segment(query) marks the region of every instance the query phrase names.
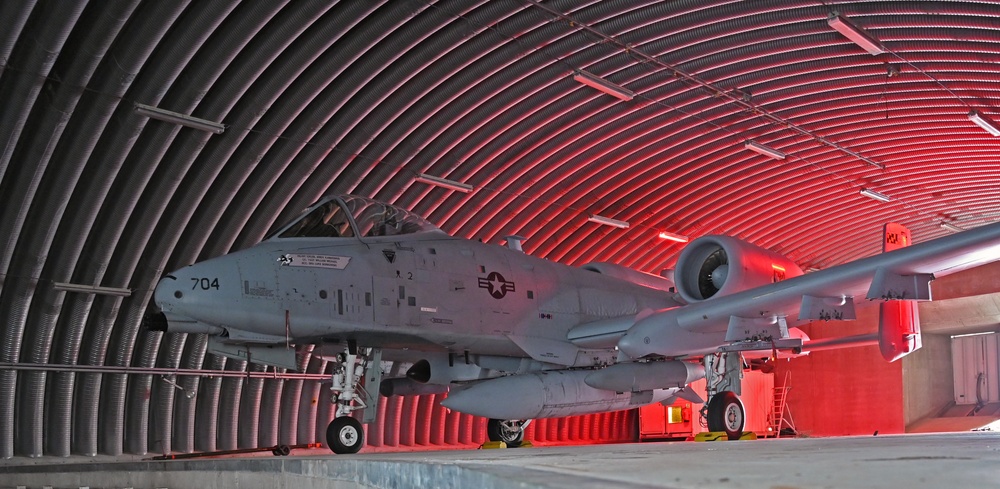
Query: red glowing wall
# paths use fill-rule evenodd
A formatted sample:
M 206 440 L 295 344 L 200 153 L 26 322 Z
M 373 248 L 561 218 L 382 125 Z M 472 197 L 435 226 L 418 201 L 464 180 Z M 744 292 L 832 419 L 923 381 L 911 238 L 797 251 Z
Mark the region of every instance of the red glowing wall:
M 881 357 L 877 345 L 816 352 L 790 360 L 778 362 L 776 373 L 778 379 L 783 379 L 786 371 L 790 371 L 788 402 L 798 432 L 813 436 L 869 435 L 876 433 L 903 433 L 905 428 L 903 398 L 902 361 L 888 363 Z M 858 320 L 815 324 L 804 329 L 814 339 L 871 333 L 878 329 L 878 307 L 867 304 L 857 308 Z

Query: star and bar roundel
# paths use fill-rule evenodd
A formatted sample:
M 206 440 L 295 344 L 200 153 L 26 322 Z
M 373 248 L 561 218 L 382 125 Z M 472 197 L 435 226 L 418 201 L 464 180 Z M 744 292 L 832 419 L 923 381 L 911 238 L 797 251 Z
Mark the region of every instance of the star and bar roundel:
M 487 289 L 490 295 L 496 299 L 501 299 L 505 297 L 507 293 L 515 291 L 515 285 L 513 281 L 508 281 L 499 273 L 494 271 L 489 273 L 486 277 L 479 277 L 478 282 L 479 288 Z

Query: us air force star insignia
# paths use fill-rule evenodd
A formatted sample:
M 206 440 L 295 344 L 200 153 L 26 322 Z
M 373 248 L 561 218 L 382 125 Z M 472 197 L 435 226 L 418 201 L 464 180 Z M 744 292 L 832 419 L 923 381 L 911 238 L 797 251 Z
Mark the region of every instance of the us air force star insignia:
M 479 288 L 487 289 L 491 296 L 496 299 L 500 299 L 504 298 L 507 292 L 512 292 L 515 290 L 515 286 L 514 282 L 506 281 L 504 277 L 498 272 L 490 272 L 486 278 L 480 277 L 478 281 Z
M 391 250 L 385 250 L 385 249 L 381 251 L 385 257 L 390 264 L 394 263 L 395 257 L 396 256 L 395 251 Z

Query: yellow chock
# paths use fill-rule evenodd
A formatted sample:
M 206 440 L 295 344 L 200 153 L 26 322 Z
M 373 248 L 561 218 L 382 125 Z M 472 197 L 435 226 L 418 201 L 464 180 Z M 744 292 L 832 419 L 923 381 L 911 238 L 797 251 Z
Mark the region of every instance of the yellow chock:
M 489 441 L 478 447 L 481 449 L 502 449 L 507 448 L 507 444 L 502 441 Z
M 728 435 L 724 432 L 703 432 L 695 435 L 694 440 L 697 441 L 729 441 Z M 756 440 L 757 436 L 755 432 L 744 431 L 738 440 Z
M 531 448 L 534 446 L 533 445 L 530 441 L 526 440 L 525 440 L 520 444 L 519 448 Z

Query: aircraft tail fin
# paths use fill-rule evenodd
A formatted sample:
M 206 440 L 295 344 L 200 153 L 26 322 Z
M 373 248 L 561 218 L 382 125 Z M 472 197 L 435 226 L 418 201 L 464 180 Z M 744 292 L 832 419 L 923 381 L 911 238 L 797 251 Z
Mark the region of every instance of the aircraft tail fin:
M 880 320 L 878 337 L 880 352 L 887 361 L 892 362 L 922 347 L 917 302 L 913 300 L 888 300 L 880 304 Z M 883 252 L 887 252 L 904 247 L 909 246 L 912 242 L 909 230 L 903 226 L 895 223 L 887 223 L 884 228 L 883 245 Z

